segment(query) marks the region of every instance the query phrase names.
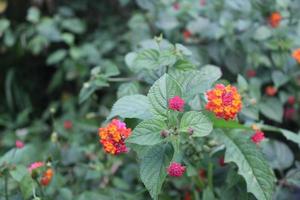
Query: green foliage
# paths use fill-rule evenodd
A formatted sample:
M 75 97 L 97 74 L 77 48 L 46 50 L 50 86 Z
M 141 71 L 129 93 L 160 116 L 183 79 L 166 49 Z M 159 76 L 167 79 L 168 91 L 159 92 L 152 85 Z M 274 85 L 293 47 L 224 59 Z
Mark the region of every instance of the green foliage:
M 90 199 L 142 200 L 147 199 L 186 199 L 189 193 L 192 199 L 299 199 L 295 191 L 299 188 L 299 149 L 300 145 L 299 64 L 292 54 L 299 46 L 300 27 L 298 22 L 300 5 L 298 1 L 286 0 L 282 1 L 236 0 L 217 1 L 125 0 L 101 1 L 90 0 L 25 2 L 14 0 L 1 0 L 0 5 L 1 80 L 0 149 L 0 199 L 73 199 L 77 200 Z M 216 83 L 229 84 L 236 86 L 243 99 L 243 108 L 235 120 L 224 120 L 205 110 L 207 98 L 205 93 L 213 88 Z M 126 155 L 107 155 L 96 138 L 98 128 L 103 127 L 114 118 L 118 118 L 126 123 L 127 127 L 132 129 L 132 133 L 125 141 L 129 151 Z M 177 162 L 187 168 L 182 177 L 174 178 L 167 174 L 167 168 L 171 162 Z M 41 187 L 39 182 L 45 169 L 50 167 L 55 171 L 50 185 Z M 177 95 L 185 101 L 182 111 L 175 111 L 169 108 L 169 99 Z M 251 137 L 257 129 L 264 131 L 266 139 L 254 146 Z M 27 166 L 36 161 L 45 161 L 45 166 L 32 175 L 28 171 Z M 277 27 L 272 27 L 269 18 L 273 12 L 278 12 L 282 17 Z M 273 85 L 277 90 L 275 94 L 268 94 L 265 89 Z M 15 148 L 16 139 L 25 142 L 24 148 Z M 225 152 L 225 165 L 220 161 Z M 199 171 L 206 174 L 199 178 Z
M 230 132 L 216 131 L 217 136 L 224 144 L 226 149 L 225 158 L 225 162 L 234 162 L 238 167 L 238 172 L 245 180 L 247 184 L 247 191 L 252 193 L 257 199 L 265 199 L 267 200 L 272 198 L 272 192 L 274 189 L 275 177 L 271 169 L 270 169 L 261 152 L 256 149 L 255 145 L 248 140 L 244 137 L 240 137 L 240 134 L 244 134 L 241 132 Z

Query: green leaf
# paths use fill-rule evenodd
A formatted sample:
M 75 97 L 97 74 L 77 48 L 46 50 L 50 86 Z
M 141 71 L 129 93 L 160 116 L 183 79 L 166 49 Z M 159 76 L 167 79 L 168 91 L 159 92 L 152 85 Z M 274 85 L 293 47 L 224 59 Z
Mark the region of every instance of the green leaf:
M 224 132 L 219 129 L 216 132 L 217 137 L 224 143 L 226 148 L 225 157 L 225 163 L 234 162 L 238 167 L 238 173 L 245 179 L 247 186 L 247 191 L 253 194 L 257 199 L 262 200 L 271 200 L 274 189 L 274 185 L 275 179 L 273 172 L 270 168 L 265 160 L 263 155 L 258 149 L 256 145 L 249 140 L 249 138 L 244 136 L 242 132 Z
M 270 131 L 279 132 L 283 134 L 283 135 L 286 139 L 291 141 L 299 145 L 300 148 L 300 133 L 298 133 L 298 134 L 288 130 L 279 128 L 273 126 L 267 125 L 258 124 L 259 128 L 263 130 Z
M 120 74 L 118 67 L 112 62 L 108 60 L 105 61 L 101 63 L 101 69 L 102 67 L 106 76 L 115 76 Z
M 202 196 L 202 200 L 214 200 L 215 198 L 213 193 L 210 188 L 207 187 L 203 192 Z
M 148 95 L 149 100 L 152 106 L 154 114 L 157 115 L 164 116 L 162 117 L 167 117 L 168 107 L 168 102 L 169 98 L 171 98 L 175 96 L 181 96 L 181 89 L 177 82 L 167 74 L 164 74 L 160 79 L 156 81 L 150 89 Z
M 181 120 L 180 127 L 180 131 L 184 132 L 188 132 L 190 128 L 193 130 L 193 137 L 202 137 L 208 135 L 212 130 L 212 124 L 210 121 L 203 113 L 194 111 L 185 112 Z
M 49 56 L 46 61 L 47 65 L 53 65 L 58 63 L 63 60 L 66 56 L 67 55 L 67 51 L 63 49 L 59 49 L 61 50 L 58 50 L 49 55 Z
M 178 70 L 174 72 L 169 76 L 171 76 L 180 84 L 183 89 L 183 94 L 184 94 L 189 97 L 193 97 L 195 95 L 200 93 L 204 93 L 206 91 L 210 88 L 211 88 L 212 84 L 220 78 L 222 74 L 219 68 L 215 66 L 211 65 L 207 65 L 203 67 L 198 71 L 199 70 L 197 70 L 185 72 L 178 71 Z
M 175 51 L 171 49 L 172 50 L 164 50 L 160 52 L 159 58 L 158 62 L 159 66 L 171 66 L 175 64 L 173 63 L 175 63 L 177 59 L 175 53 Z
M 297 134 L 288 130 L 282 129 L 280 129 L 281 132 L 286 138 L 287 139 L 296 143 L 296 145 L 297 143 L 300 149 L 300 133 Z
M 277 122 L 282 122 L 283 112 L 283 108 L 281 103 L 278 99 L 274 98 L 269 98 L 264 102 L 259 103 L 259 107 L 260 111 L 264 116 Z
M 180 60 L 179 60 L 175 63 L 174 67 L 179 70 L 186 71 L 190 70 L 194 70 L 196 68 L 194 64 L 193 65 L 190 61 L 182 59 Z
M 281 72 L 282 71 L 273 71 L 272 74 L 272 79 L 274 83 L 275 87 L 279 88 L 281 86 L 285 84 L 289 81 L 289 77 Z
M 2 18 L 4 19 L 0 19 L 0 35 L 2 35 L 2 34 L 10 25 L 10 21 L 6 19 Z
M 298 167 L 297 169 L 293 169 L 288 172 L 285 178 L 287 183 L 295 186 L 300 187 L 300 170 Z
M 26 17 L 27 21 L 34 23 L 37 23 L 39 21 L 40 17 L 40 10 L 36 7 L 30 7 L 29 9 Z
M 20 182 L 22 180 L 25 175 L 29 173 L 26 167 L 22 165 L 17 165 L 15 169 L 9 171 L 11 176 L 12 176 L 12 178 L 18 182 Z
M 32 195 L 32 190 L 35 184 L 33 180 L 30 176 L 29 173 L 28 174 L 24 176 L 20 182 L 20 184 L 19 184 L 22 195 L 24 199 L 29 199 Z
M 147 97 L 146 96 L 137 94 L 138 95 L 135 95 L 125 96 L 120 99 L 113 105 L 112 110 L 110 114 L 107 118 L 107 119 L 111 119 L 116 116 L 119 116 L 123 118 L 133 118 L 144 119 L 148 119 L 152 118 L 152 115 L 150 111 L 151 106 Z
M 243 76 L 239 74 L 238 77 L 237 81 L 238 83 L 238 87 L 240 92 L 245 91 L 249 90 L 248 89 L 248 84 L 246 80 Z
M 154 147 L 148 149 L 141 160 L 140 173 L 141 179 L 148 190 L 151 196 L 154 200 L 158 200 L 158 196 L 161 190 L 162 185 L 166 177 L 166 169 L 171 161 L 172 155 L 173 154 L 172 149 L 169 144 L 159 144 L 159 145 L 152 146 Z
M 253 38 L 256 40 L 260 41 L 268 39 L 272 34 L 270 29 L 266 26 L 260 26 L 255 32 Z
M 138 82 L 131 82 L 129 83 L 124 83 L 119 86 L 117 93 L 118 98 L 120 98 L 128 95 L 139 94 L 140 90 L 140 86 Z
M 132 71 L 137 72 L 138 72 L 143 69 L 155 69 L 159 67 L 159 59 L 160 55 L 159 51 L 152 49 L 147 49 L 138 53 L 138 54 L 135 58 L 131 66 L 130 67 Z M 131 55 L 130 53 L 129 55 Z M 128 60 L 128 57 L 127 58 Z
M 274 140 L 268 140 L 270 141 L 263 142 L 261 146 L 262 146 L 262 150 L 271 167 L 274 169 L 283 170 L 289 167 L 293 164 L 294 158 L 294 156 L 292 152 L 288 146 L 284 143 Z
M 162 142 L 163 140 L 162 136 L 161 135 L 161 131 L 166 130 L 167 130 L 167 126 L 164 121 L 163 121 L 156 119 L 149 119 L 151 120 L 146 120 L 142 122 L 134 129 L 132 134 L 127 140 L 128 143 L 132 143 L 140 145 L 154 145 Z

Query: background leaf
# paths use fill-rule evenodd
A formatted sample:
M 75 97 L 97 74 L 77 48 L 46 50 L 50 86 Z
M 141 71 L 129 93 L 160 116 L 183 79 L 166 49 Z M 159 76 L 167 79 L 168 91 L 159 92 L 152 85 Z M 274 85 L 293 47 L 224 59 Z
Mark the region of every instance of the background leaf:
M 264 200 L 268 200 L 272 199 L 272 194 L 274 190 L 275 177 L 272 171 L 265 160 L 262 153 L 258 150 L 255 144 L 251 142 L 249 138 L 243 136 L 244 132 L 224 132 L 220 130 L 216 130 L 216 134 L 220 141 L 222 141 L 225 145 L 226 150 L 225 155 L 225 163 L 234 162 L 238 167 L 238 172 L 245 180 L 247 184 L 247 191 L 252 193 L 257 199 Z
M 150 119 L 152 116 L 150 110 L 151 106 L 147 97 L 143 95 L 135 94 L 137 95 L 133 95 L 125 96 L 118 100 L 113 106 L 110 114 L 107 118 L 108 120 L 111 119 L 116 116 L 119 116 L 123 118 L 131 118 L 146 119 Z

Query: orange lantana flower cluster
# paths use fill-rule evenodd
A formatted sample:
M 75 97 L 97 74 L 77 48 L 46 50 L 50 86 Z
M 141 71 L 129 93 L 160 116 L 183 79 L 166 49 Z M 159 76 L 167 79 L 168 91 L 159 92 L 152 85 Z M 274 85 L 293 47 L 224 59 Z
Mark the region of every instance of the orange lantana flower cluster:
M 123 122 L 117 119 L 113 119 L 111 123 L 109 123 L 106 127 L 100 128 L 98 134 L 100 138 L 100 142 L 103 146 L 104 150 L 108 153 L 116 155 L 122 153 L 127 152 L 127 148 L 125 144 L 125 139 L 129 137 L 131 133 L 131 129 L 130 128 L 126 128 L 126 124 Z
M 222 84 L 217 84 L 214 89 L 210 90 L 206 93 L 208 99 L 208 103 L 206 105 L 206 109 L 215 113 L 216 116 L 220 118 L 224 118 L 225 120 L 234 119 L 239 111 L 241 110 L 242 106 L 241 97 L 236 88 L 236 87 L 230 85 L 226 86 Z

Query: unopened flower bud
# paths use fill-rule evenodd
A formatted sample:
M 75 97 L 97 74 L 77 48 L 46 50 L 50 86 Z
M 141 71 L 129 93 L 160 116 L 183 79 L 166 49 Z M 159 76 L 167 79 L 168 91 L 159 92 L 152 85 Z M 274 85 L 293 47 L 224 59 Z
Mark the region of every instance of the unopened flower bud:
M 53 107 L 50 108 L 50 113 L 54 114 L 56 111 L 57 110 Z
M 162 130 L 160 134 L 162 138 L 163 137 L 164 138 L 168 137 L 169 133 L 167 130 Z
M 251 98 L 250 101 L 251 105 L 255 105 L 257 102 L 255 98 Z
M 211 150 L 209 146 L 205 145 L 203 145 L 203 147 L 204 151 L 209 152 L 211 151 L 209 150 Z
M 52 143 L 56 143 L 58 140 L 58 136 L 56 132 L 53 132 L 51 135 L 51 141 Z
M 188 128 L 188 131 L 189 135 L 193 135 L 194 131 L 193 128 L 189 127 L 191 128 Z
M 209 146 L 214 146 L 218 145 L 217 141 L 215 140 L 212 140 L 208 141 L 208 143 Z

